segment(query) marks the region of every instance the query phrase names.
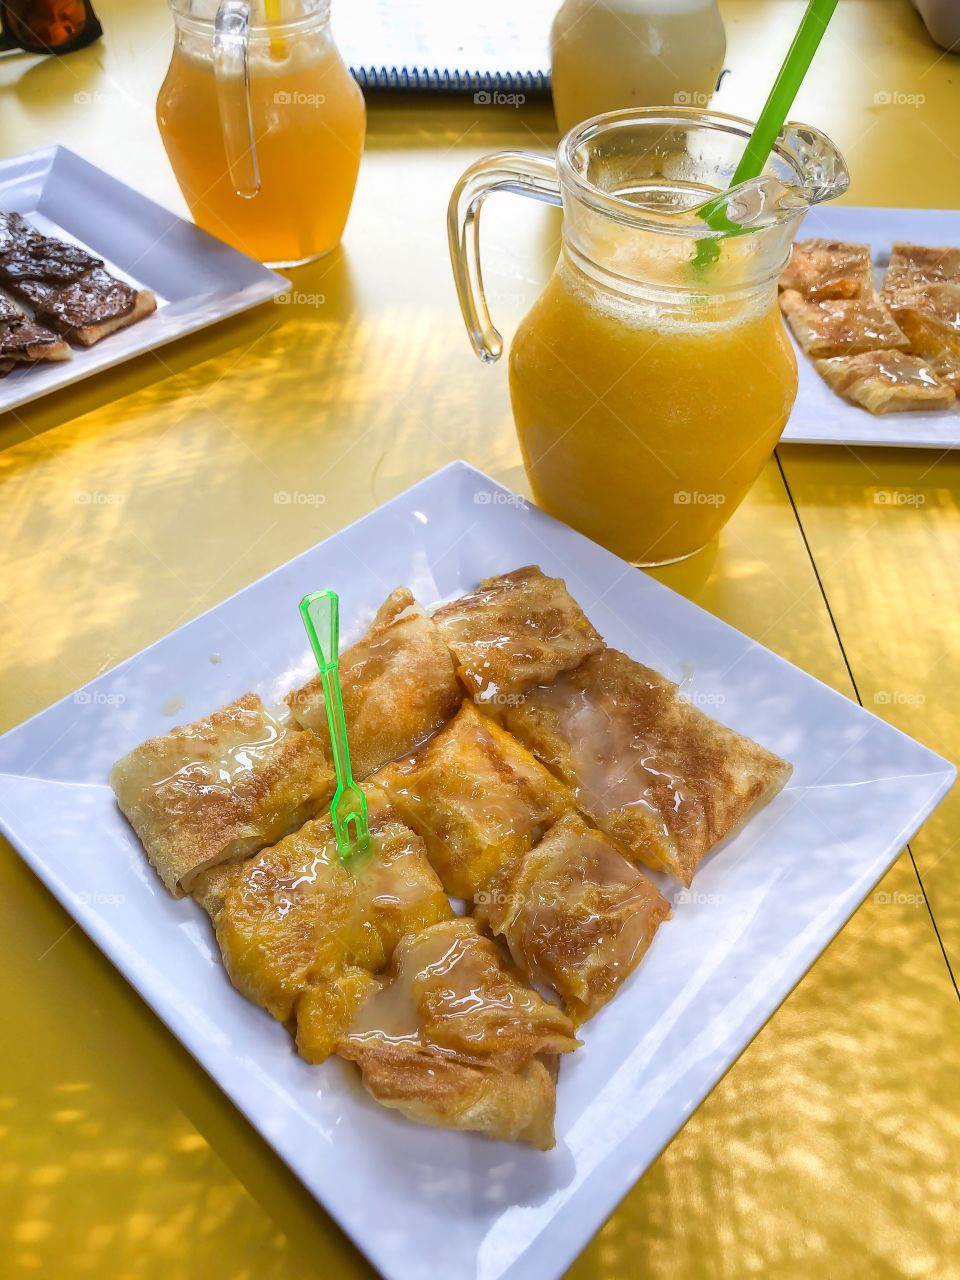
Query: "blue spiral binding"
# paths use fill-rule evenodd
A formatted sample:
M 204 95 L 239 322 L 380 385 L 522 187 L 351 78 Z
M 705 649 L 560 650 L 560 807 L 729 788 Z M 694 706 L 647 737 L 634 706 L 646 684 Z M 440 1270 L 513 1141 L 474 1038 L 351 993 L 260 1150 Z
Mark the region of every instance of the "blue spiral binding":
M 550 92 L 551 82 L 549 72 L 472 72 L 461 70 L 375 66 L 351 66 L 350 71 L 363 90 L 403 90 L 445 93 L 471 93 L 522 94 L 526 96 L 547 96 Z

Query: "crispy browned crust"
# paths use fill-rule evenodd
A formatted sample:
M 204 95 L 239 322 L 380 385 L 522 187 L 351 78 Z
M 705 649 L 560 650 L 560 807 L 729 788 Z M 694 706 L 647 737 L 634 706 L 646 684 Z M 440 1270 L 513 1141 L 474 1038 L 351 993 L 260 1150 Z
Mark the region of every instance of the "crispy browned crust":
M 22 325 L 12 326 L 0 336 L 0 358 L 12 363 L 34 364 L 38 362 L 60 362 L 72 359 L 72 353 L 67 343 L 30 321 L 25 321 Z
M 947 409 L 955 403 L 956 395 L 946 379 L 951 376 L 960 379 L 960 364 L 952 370 L 945 369 L 946 377 L 941 378 L 927 359 L 895 351 L 881 351 L 815 361 L 816 368 L 828 385 L 842 397 L 876 415 L 904 411 Z
M 371 848 L 344 861 L 339 856 L 329 814 L 313 821 L 243 864 L 227 890 L 215 924 L 226 970 L 237 989 L 282 1021 L 303 1015 L 315 1023 L 325 1007 L 317 998 L 298 1005 L 299 998 L 313 985 L 337 983 L 353 969 L 378 974 L 389 962 L 400 937 L 452 916 L 452 911 L 418 837 L 401 823 L 382 794 L 368 789 Z M 326 1032 L 315 1024 L 301 1033 L 304 1043 L 318 1044 Z M 332 1017 L 336 1001 L 328 1002 Z
M 609 1001 L 646 953 L 660 924 L 670 916 L 670 907 L 651 880 L 640 872 L 602 833 L 587 826 L 578 814 L 569 814 L 560 819 L 535 849 L 505 866 L 478 898 L 474 913 L 496 935 L 503 936 L 518 967 L 528 977 L 557 991 L 575 1022 L 583 1022 Z
M 336 780 L 318 738 L 309 732 L 283 727 L 267 712 L 257 694 L 249 693 L 211 715 L 145 742 L 114 765 L 109 778 L 121 809 L 138 834 L 149 857 L 169 890 L 177 897 L 190 891 L 198 875 L 219 863 L 241 860 L 290 832 L 319 811 L 331 798 Z
M 907 242 L 895 241 L 892 245 L 888 271 L 912 277 L 916 282 L 960 282 L 960 247 L 944 246 L 922 246 Z
M 409 612 L 415 597 L 405 588 L 397 588 L 382 605 L 366 635 L 342 654 L 338 663 L 355 779 L 363 779 L 387 762 L 412 751 L 456 713 L 462 698 L 453 660 L 434 622 L 420 613 Z M 321 679 L 319 674 L 301 688 L 290 693 L 286 700 L 299 724 L 318 733 L 329 750 L 329 737 Z
M 960 285 L 953 283 L 910 285 L 901 287 L 885 284 L 884 297 L 899 325 L 908 338 L 911 350 L 916 354 L 935 358 L 960 357 Z
M 796 290 L 785 290 L 780 296 L 781 308 L 804 352 L 811 357 L 829 357 L 883 349 L 907 349 L 909 345 L 907 338 L 881 300 L 873 294 L 851 299 L 807 300 Z
M 207 913 L 215 924 L 222 908 L 226 893 L 242 870 L 243 862 L 228 862 L 215 865 L 196 875 L 191 884 L 190 895 Z
M 681 699 L 676 685 L 614 649 L 606 649 L 547 687 L 531 690 L 522 702 L 505 710 L 506 726 L 571 788 L 581 809 L 632 858 L 670 873 L 687 886 L 705 854 L 785 785 L 793 767 L 761 746 L 722 725 Z
M 28 322 L 0 338 L 0 355 L 13 363 L 34 365 L 43 362 L 62 362 L 72 359 L 72 353 L 67 343 L 53 336 L 48 338 L 43 327 Z
M 479 933 L 475 920 L 457 917 L 402 939 L 382 987 L 360 1005 L 348 1032 L 337 1045 L 338 1055 L 357 1062 L 370 1095 L 421 1123 L 480 1132 L 498 1140 L 531 1142 L 544 1150 L 553 1144 L 555 1056 L 578 1047 L 572 1025 L 561 1010 L 543 1000 L 504 966 L 494 944 Z
M 943 351 L 934 355 L 923 357 L 937 379 L 945 386 L 954 391 L 955 395 L 960 396 L 960 357 L 948 351 Z
M 494 722 L 466 701 L 454 720 L 413 756 L 385 767 L 370 779 L 385 789 L 408 824 L 420 834 L 447 893 L 471 900 L 506 861 L 532 848 L 557 818 L 574 807 L 573 797 L 525 748 Z
M 780 290 L 795 290 L 808 299 L 851 299 L 872 291 L 873 284 L 871 252 L 868 245 L 814 238 L 794 243 L 790 261 L 779 279 Z
M 433 617 L 457 658 L 460 677 L 477 700 L 497 706 L 500 702 L 577 665 L 584 658 L 602 648 L 601 638 L 568 592 L 562 579 L 546 577 L 537 566 L 530 566 L 482 581 L 476 590 L 438 609 Z
M 555 1146 L 554 1119 L 556 1100 L 555 1078 L 550 1066 L 535 1058 L 512 1073 L 487 1065 L 467 1062 L 441 1053 L 429 1046 L 384 1042 L 368 1043 L 340 1041 L 338 1055 L 356 1063 L 367 1092 L 382 1105 L 397 1110 L 412 1121 L 434 1127 L 480 1133 L 494 1140 L 528 1143 L 545 1152 Z

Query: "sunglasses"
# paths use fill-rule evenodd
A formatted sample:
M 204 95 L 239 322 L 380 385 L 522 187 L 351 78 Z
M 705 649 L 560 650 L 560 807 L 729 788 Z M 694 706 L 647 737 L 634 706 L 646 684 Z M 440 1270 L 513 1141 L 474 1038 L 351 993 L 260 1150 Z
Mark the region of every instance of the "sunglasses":
M 0 49 L 16 48 L 36 53 L 63 54 L 88 45 L 102 35 L 102 29 L 89 0 L 0 0 L 0 23 L 3 38 L 0 42 Z

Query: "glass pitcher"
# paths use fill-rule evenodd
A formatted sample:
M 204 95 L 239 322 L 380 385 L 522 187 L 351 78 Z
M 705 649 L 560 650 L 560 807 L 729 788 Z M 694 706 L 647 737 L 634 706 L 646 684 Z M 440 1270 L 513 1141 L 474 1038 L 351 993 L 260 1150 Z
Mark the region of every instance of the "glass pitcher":
M 342 60 L 330 32 L 330 0 L 169 0 L 175 23 L 175 42 L 171 63 L 157 101 L 157 119 L 166 151 L 183 194 L 197 224 L 248 254 L 274 266 L 295 266 L 328 253 L 340 240 L 352 200 L 365 136 L 365 106 L 362 94 Z
M 799 222 L 810 206 L 845 192 L 849 180 L 842 157 L 825 135 L 803 124 L 786 125 L 763 176 L 726 190 L 752 127 L 745 119 L 693 110 L 656 108 L 604 114 L 572 129 L 560 143 L 557 159 L 508 152 L 483 159 L 466 171 L 451 196 L 448 218 L 451 257 L 461 309 L 476 352 L 483 361 L 497 361 L 503 344 L 489 317 L 481 277 L 477 218 L 484 199 L 494 191 L 513 191 L 564 207 L 562 246 L 555 272 L 514 336 L 509 363 L 510 394 L 526 472 L 537 504 L 633 563 L 652 566 L 682 559 L 703 547 L 730 517 L 760 472 L 781 434 L 796 395 L 797 365 L 777 305 L 777 282 Z M 725 215 L 725 230 L 716 230 L 702 218 L 707 205 Z

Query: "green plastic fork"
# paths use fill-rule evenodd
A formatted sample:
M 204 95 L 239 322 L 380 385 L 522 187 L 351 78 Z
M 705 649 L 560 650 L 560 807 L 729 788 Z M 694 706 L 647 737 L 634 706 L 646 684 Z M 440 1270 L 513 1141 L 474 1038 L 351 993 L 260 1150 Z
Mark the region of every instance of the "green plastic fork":
M 329 730 L 337 779 L 337 787 L 331 803 L 331 816 L 340 858 L 345 861 L 355 853 L 365 851 L 369 845 L 369 827 L 366 796 L 353 779 L 338 666 L 339 622 L 339 603 L 337 593 L 331 590 L 324 590 L 305 596 L 298 607 L 320 671 Z

